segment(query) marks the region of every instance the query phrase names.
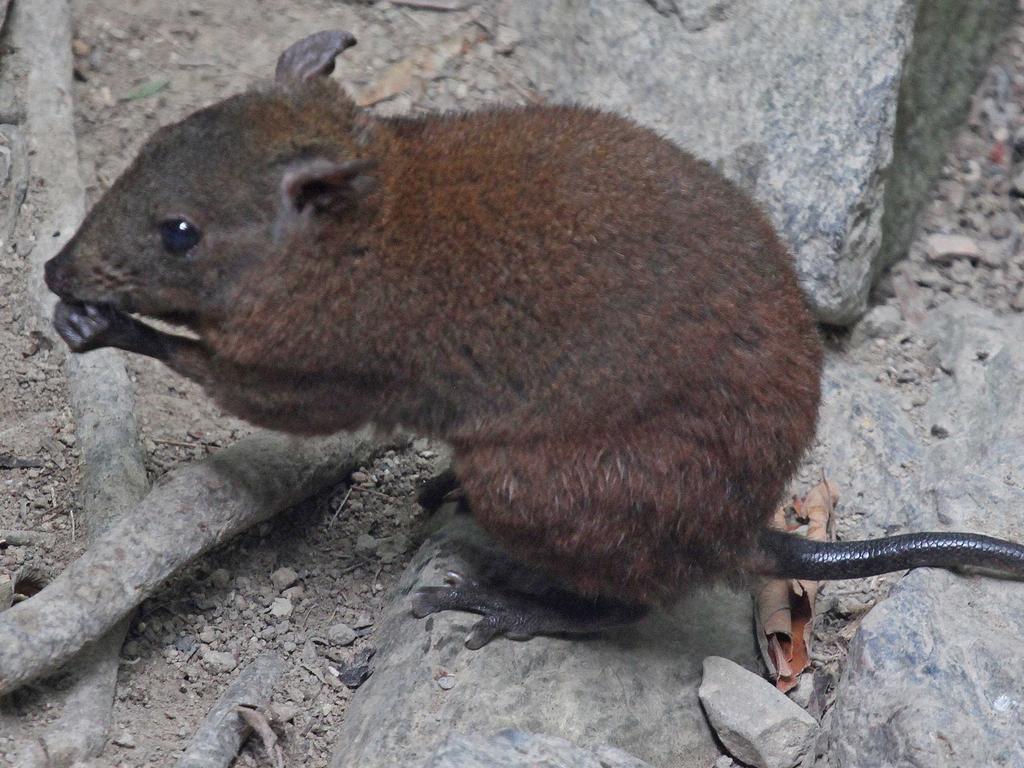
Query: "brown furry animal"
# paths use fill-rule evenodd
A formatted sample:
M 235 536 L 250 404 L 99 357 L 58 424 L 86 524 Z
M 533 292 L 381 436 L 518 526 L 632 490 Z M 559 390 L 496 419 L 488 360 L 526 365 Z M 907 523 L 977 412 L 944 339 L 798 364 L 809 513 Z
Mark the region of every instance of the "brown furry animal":
M 619 116 L 579 107 L 532 107 L 410 119 L 373 119 L 325 77 L 337 53 L 355 41 L 343 33 L 319 33 L 283 54 L 276 84 L 227 99 L 158 132 L 46 270 L 48 284 L 61 298 L 55 325 L 76 352 L 109 345 L 153 356 L 202 384 L 225 409 L 259 425 L 304 434 L 327 433 L 364 424 L 405 425 L 445 439 L 455 448 L 457 473 L 476 518 L 517 556 L 585 597 L 608 599 L 618 608 L 671 602 L 694 583 L 750 569 L 814 577 L 857 575 L 918 565 L 982 562 L 1020 568 L 1024 550 L 997 540 L 946 533 L 828 547 L 762 531 L 815 431 L 822 349 L 785 249 L 753 201 L 708 166 L 659 136 Z M 479 585 L 465 581 L 419 596 L 418 613 L 456 606 L 489 614 L 490 630 L 520 637 L 572 628 L 554 617 L 526 620 Z M 197 333 L 199 341 L 159 332 L 128 316 L 131 311 L 175 321 Z

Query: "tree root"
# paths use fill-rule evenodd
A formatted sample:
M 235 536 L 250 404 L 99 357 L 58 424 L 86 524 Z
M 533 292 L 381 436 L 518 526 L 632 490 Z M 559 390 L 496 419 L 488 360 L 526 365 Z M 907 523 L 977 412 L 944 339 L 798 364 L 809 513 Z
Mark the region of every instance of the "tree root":
M 275 766 L 283 765 L 276 736 L 260 713 L 268 704 L 275 684 L 284 672 L 286 665 L 282 657 L 275 654 L 266 654 L 259 657 L 244 669 L 216 702 L 177 762 L 175 768 L 229 768 L 246 738 L 254 729 L 258 733 Z
M 31 158 L 30 174 L 46 184 L 31 185 L 33 202 L 45 214 L 41 230 L 56 236 L 38 239 L 30 259 L 29 288 L 41 325 L 48 328 L 55 298 L 46 290 L 42 278 L 43 265 L 70 238 L 85 214 L 85 192 L 78 170 L 77 145 L 73 122 L 70 6 L 67 0 L 35 0 L 31 3 L 15 3 L 12 16 L 12 39 L 25 54 L 28 71 L 25 111 L 28 133 L 35 150 Z M 87 358 L 65 355 L 64 367 L 83 465 L 79 496 L 89 537 L 93 539 L 123 511 L 136 504 L 149 488 L 135 418 L 131 384 L 122 355 L 111 350 Z M 61 715 L 34 740 L 21 744 L 19 766 L 62 766 L 99 754 L 106 742 L 111 718 L 119 655 L 129 621 L 114 622 L 105 636 L 93 638 L 88 650 L 77 659 L 71 687 L 63 696 Z
M 295 439 L 268 432 L 243 440 L 201 462 L 176 468 L 162 478 L 144 500 L 107 528 L 88 550 L 40 593 L 0 614 L 0 696 L 54 669 L 116 624 L 182 565 L 239 532 L 341 480 L 379 453 L 407 441 L 404 437 L 382 442 L 373 439 L 370 431 L 318 439 Z

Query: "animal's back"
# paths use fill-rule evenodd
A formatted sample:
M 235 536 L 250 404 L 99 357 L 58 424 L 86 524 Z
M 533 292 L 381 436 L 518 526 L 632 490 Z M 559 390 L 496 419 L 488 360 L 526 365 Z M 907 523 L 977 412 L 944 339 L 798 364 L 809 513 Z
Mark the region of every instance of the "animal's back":
M 809 414 L 816 410 L 820 345 L 787 254 L 765 218 L 748 198 L 711 168 L 654 133 L 616 115 L 574 107 L 537 107 L 457 115 L 400 124 L 394 162 L 389 164 L 381 257 L 396 279 L 431 297 L 405 306 L 417 320 L 408 324 L 424 335 L 422 370 L 466 370 L 464 411 L 495 417 L 514 410 L 520 432 L 525 414 L 534 412 L 542 423 L 633 420 L 638 410 L 658 409 L 673 401 L 744 409 L 764 398 L 802 403 Z
M 384 248 L 396 274 L 414 275 L 432 300 L 413 305 L 420 373 L 432 393 L 452 393 L 459 413 L 448 436 L 456 446 L 464 485 L 480 520 L 533 562 L 540 562 L 587 592 L 648 600 L 678 595 L 687 582 L 734 569 L 781 495 L 814 431 L 819 395 L 820 343 L 785 250 L 751 199 L 709 167 L 653 133 L 612 114 L 567 107 L 488 112 L 399 124 L 400 164 L 390 164 L 388 233 L 397 248 Z

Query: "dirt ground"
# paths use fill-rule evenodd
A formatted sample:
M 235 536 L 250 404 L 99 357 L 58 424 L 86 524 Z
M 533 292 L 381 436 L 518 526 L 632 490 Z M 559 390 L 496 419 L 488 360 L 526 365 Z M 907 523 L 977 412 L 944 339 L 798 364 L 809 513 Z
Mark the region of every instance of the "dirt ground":
M 355 475 L 352 486 L 341 486 L 230 542 L 178 575 L 142 606 L 124 647 L 112 743 L 96 766 L 156 766 L 169 764 L 239 666 L 263 650 L 278 649 L 290 659 L 290 668 L 274 700 L 288 765 L 325 766 L 351 691 L 327 669 L 344 670 L 357 664 L 374 645 L 374 625 L 384 598 L 423 535 L 423 514 L 414 499 L 415 486 L 443 466 L 443 448 L 420 440 L 407 451 L 389 453 Z M 343 55 L 337 74 L 360 100 L 387 114 L 536 100 L 544 85 L 527 81 L 516 69 L 516 33 L 478 5 L 459 12 L 424 11 L 393 5 L 311 0 L 283 8 L 278 3 L 194 2 L 74 0 L 77 127 L 82 173 L 91 203 L 111 184 L 153 129 L 269 76 L 282 46 L 316 29 L 338 27 L 355 31 L 360 45 Z M 1022 248 L 1024 124 L 1024 25 L 1011 30 L 976 94 L 969 120 L 955 142 L 909 258 L 881 281 L 876 300 L 898 306 L 905 316 L 962 295 L 1004 313 L 1024 311 L 1024 252 Z M 60 571 L 83 547 L 82 525 L 76 518 L 78 454 L 58 357 L 33 316 L 24 288 L 27 256 L 37 236 L 31 205 L 25 205 L 15 232 L 0 235 L 0 500 L 0 527 L 41 533 L 41 543 L 0 549 L 0 574 L 38 572 L 40 582 Z M 131 358 L 149 475 L 153 480 L 175 465 L 202 458 L 250 431 L 250 426 L 221 414 L 193 384 L 144 359 Z M 855 353 L 871 357 L 882 381 L 903 392 L 909 411 L 927 402 L 930 380 L 923 344 L 881 329 Z M 837 673 L 852 621 L 885 590 L 881 581 L 857 592 L 825 589 L 822 596 L 833 609 L 822 626 L 819 662 Z M 0 712 L 0 755 L 5 721 L 29 711 L 42 718 L 31 691 L 11 698 Z M 933 234 L 964 234 L 977 248 L 963 254 L 938 253 Z M 238 765 L 268 765 L 259 748 L 248 746 Z M 18 71 L 0 75 L 0 84 L 17 85 Z M 14 105 L 1 96 L 0 124 Z M 838 334 L 834 346 L 850 345 L 849 334 Z

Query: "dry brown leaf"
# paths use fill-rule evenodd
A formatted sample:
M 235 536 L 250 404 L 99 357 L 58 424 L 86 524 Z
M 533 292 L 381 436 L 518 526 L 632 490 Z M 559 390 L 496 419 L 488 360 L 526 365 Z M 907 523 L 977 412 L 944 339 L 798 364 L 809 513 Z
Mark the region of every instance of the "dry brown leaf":
M 378 80 L 360 91 L 356 98 L 357 104 L 364 107 L 373 105 L 414 88 L 422 89 L 424 83 L 439 76 L 447 64 L 457 57 L 462 56 L 476 45 L 487 39 L 487 33 L 478 25 L 470 24 L 436 44 L 419 48 L 408 57 L 387 68 Z
M 816 581 L 789 579 L 769 579 L 763 583 L 756 597 L 755 615 L 759 648 L 770 674 L 779 690 L 786 692 L 796 685 L 798 676 L 810 665 L 809 656 L 815 601 L 818 585 Z M 831 516 L 839 495 L 834 484 L 824 478 L 802 498 L 794 498 L 792 506 L 796 521 L 789 521 L 786 507 L 780 507 L 776 512 L 771 523 L 774 528 L 790 531 L 805 526 L 807 538 L 822 541 L 830 540 Z

